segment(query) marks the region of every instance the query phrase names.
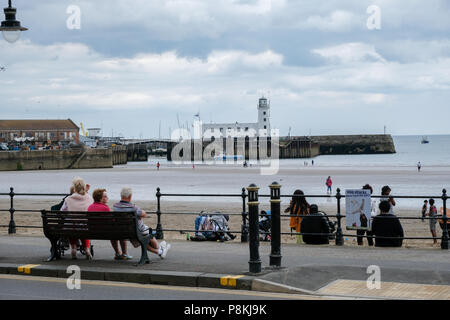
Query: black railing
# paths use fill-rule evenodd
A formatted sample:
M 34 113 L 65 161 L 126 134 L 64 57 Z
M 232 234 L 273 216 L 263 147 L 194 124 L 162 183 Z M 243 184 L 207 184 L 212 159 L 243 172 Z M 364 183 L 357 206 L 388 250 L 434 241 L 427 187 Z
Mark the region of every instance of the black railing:
M 281 195 L 281 185 L 275 182 L 269 186 L 270 190 L 270 195 L 258 195 L 259 188 L 254 184 L 242 189 L 240 194 L 192 194 L 170 193 L 161 193 L 161 189 L 157 188 L 156 196 L 157 200 L 157 210 L 149 213 L 157 216 L 156 239 L 164 239 L 164 232 L 196 232 L 200 230 L 188 229 L 164 229 L 162 219 L 166 215 L 199 215 L 199 212 L 161 212 L 161 199 L 169 197 L 216 197 L 242 198 L 242 213 L 226 213 L 231 216 L 240 216 L 242 220 L 241 231 L 229 230 L 228 232 L 241 234 L 241 242 L 249 242 L 250 255 L 249 268 L 251 273 L 259 273 L 261 269 L 261 261 L 259 255 L 259 198 L 270 198 L 271 216 L 271 242 L 270 267 L 281 267 L 281 235 L 288 234 L 292 235 L 329 236 L 334 237 L 336 245 L 340 246 L 344 245 L 344 237 L 377 238 L 393 239 L 395 237 L 382 237 L 371 235 L 344 234 L 342 230 L 342 219 L 347 217 L 341 213 L 341 201 L 345 197 L 338 188 L 335 195 Z M 337 202 L 335 215 L 326 214 L 326 217 L 336 219 L 336 233 L 329 233 L 281 232 L 281 218 L 288 217 L 298 217 L 302 218 L 309 215 L 281 215 L 281 199 L 293 197 L 318 198 L 335 198 Z M 443 203 L 443 214 L 432 217 L 404 216 L 398 216 L 399 220 L 416 219 L 426 220 L 431 219 L 442 219 L 442 237 L 402 237 L 402 239 L 412 239 L 419 240 L 432 239 L 436 240 L 441 239 L 441 249 L 448 249 L 448 243 L 449 239 L 448 230 L 447 202 L 448 198 L 445 188 L 440 196 L 394 196 L 398 199 L 426 199 L 430 198 L 441 199 Z M 9 193 L 0 193 L 0 196 L 10 196 L 10 209 L 0 209 L 0 212 L 10 212 L 10 222 L 8 226 L 0 225 L 0 227 L 7 227 L 10 234 L 16 233 L 16 228 L 42 228 L 42 226 L 16 226 L 13 215 L 17 212 L 36 212 L 40 214 L 40 210 L 24 209 L 18 210 L 14 208 L 14 199 L 18 196 L 38 196 L 63 197 L 68 194 L 15 193 L 11 186 Z M 371 198 L 383 198 L 387 196 L 372 195 Z M 246 209 L 248 204 L 248 212 Z
M 169 193 L 161 193 L 161 190 L 158 186 L 156 195 L 157 201 L 157 208 L 156 212 L 149 211 L 149 214 L 156 214 L 157 218 L 156 237 L 158 239 L 164 239 L 164 231 L 189 232 L 196 232 L 199 230 L 187 229 L 163 229 L 162 224 L 161 197 L 185 197 L 189 198 L 202 197 L 230 198 L 242 198 L 242 213 L 226 213 L 230 216 L 239 216 L 242 218 L 241 229 L 240 231 L 234 230 L 230 230 L 229 233 L 234 233 L 241 234 L 241 242 L 248 242 L 249 229 L 248 224 L 248 213 L 246 210 L 246 202 L 247 196 L 246 189 L 243 187 L 240 194 L 191 194 Z M 197 216 L 201 213 L 197 212 L 194 213 L 190 212 L 164 212 L 164 215 L 172 214 L 177 215 L 193 215 Z

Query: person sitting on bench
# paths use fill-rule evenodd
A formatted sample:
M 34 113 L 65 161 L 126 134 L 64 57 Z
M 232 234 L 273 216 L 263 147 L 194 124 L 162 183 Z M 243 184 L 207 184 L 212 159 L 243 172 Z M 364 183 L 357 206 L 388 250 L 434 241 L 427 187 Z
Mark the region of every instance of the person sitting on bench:
M 301 224 L 301 231 L 304 235 L 303 236 L 303 241 L 307 244 L 329 244 L 329 232 L 330 234 L 329 224 L 325 216 L 318 212 L 318 206 L 314 204 L 310 204 L 310 214 L 302 219 Z M 322 234 L 320 235 L 308 235 L 308 233 Z
M 114 211 L 122 212 L 126 212 L 135 211 L 138 217 L 138 227 L 139 231 L 144 235 L 148 235 L 150 232 L 150 228 L 144 224 L 143 218 L 147 216 L 146 212 L 131 202 L 132 196 L 132 189 L 128 187 L 123 187 L 120 194 L 121 198 L 120 202 L 113 205 Z M 161 259 L 165 258 L 167 253 L 171 246 L 171 245 L 163 241 L 159 244 L 155 238 L 151 238 L 147 248 L 147 250 L 155 254 L 159 255 Z M 136 248 L 140 245 L 138 241 L 131 240 L 132 245 Z
M 373 218 L 372 227 L 372 232 L 375 237 L 375 247 L 401 247 L 402 245 L 404 234 L 402 226 L 399 219 L 394 215 L 389 213 L 391 208 L 391 204 L 387 201 L 381 201 L 379 205 L 380 213 L 379 215 Z

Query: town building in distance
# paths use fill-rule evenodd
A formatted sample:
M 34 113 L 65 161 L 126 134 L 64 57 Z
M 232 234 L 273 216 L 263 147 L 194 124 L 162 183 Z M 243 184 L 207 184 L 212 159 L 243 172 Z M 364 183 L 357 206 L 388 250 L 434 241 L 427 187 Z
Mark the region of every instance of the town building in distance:
M 31 142 L 38 146 L 49 145 L 63 143 L 71 143 L 69 142 L 79 143 L 79 127 L 70 119 L 65 120 L 0 120 L 0 142 L 6 143 Z

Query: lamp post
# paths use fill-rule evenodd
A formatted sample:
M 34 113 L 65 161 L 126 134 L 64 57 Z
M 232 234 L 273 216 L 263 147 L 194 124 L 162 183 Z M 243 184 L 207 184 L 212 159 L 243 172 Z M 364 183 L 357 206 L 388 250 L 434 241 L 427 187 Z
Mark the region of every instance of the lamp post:
M 5 21 L 1 21 L 0 31 L 2 31 L 3 38 L 10 43 L 16 42 L 20 37 L 20 33 L 29 29 L 21 26 L 20 21 L 16 21 L 16 13 L 17 9 L 12 7 L 11 0 L 8 1 L 9 6 L 6 8 L 4 8 L 5 17 Z

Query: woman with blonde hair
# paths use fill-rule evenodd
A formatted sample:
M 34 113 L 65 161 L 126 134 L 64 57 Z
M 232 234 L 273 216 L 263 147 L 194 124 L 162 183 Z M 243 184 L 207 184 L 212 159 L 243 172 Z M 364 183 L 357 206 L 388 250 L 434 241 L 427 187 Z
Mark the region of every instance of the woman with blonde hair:
M 66 198 L 61 211 L 88 211 L 89 206 L 93 203 L 93 199 L 87 192 L 86 188 L 86 184 L 82 178 L 77 177 L 72 180 L 72 185 L 74 192 L 73 194 Z M 90 239 L 81 239 L 82 242 L 85 248 L 86 257 L 89 260 L 93 259 L 90 251 Z M 69 239 L 70 244 L 72 249 L 72 259 L 76 259 L 76 248 L 78 239 Z

